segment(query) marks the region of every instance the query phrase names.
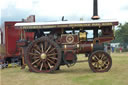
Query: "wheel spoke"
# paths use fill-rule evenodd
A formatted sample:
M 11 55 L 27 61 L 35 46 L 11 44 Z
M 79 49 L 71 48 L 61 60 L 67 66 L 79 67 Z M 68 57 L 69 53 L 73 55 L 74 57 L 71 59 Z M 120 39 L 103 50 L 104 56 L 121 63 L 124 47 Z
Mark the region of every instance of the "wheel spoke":
M 42 62 L 40 67 L 40 71 L 41 71 L 43 66 L 43 62 Z
M 36 56 L 32 57 L 32 59 L 39 59 L 39 57 L 34 57 Z
M 95 54 L 94 58 L 95 56 L 96 60 L 100 60 L 99 59 Z
M 46 60 L 46 65 L 49 70 L 50 67 L 47 61 Z
M 48 61 L 47 60 L 47 64 L 48 64 L 50 68 L 52 67 Z
M 37 49 L 33 49 L 36 53 L 41 54 Z
M 94 58 L 96 57 L 93 56 L 92 58 L 92 62 L 97 62 L 98 60 Z
M 100 54 L 100 57 L 101 61 L 104 55 L 102 54 Z
M 43 43 L 39 44 L 41 45 L 41 49 L 43 53 L 44 51 Z
M 39 60 L 39 63 L 38 61 L 37 66 L 39 66 L 41 62 L 41 60 Z
M 34 46 L 36 50 L 37 50 L 41 53 L 40 47 L 36 44 Z
M 94 64 L 95 68 L 96 66 L 96 61 Z
M 99 65 L 99 69 L 102 70 L 103 70 L 101 65 Z
M 55 60 L 59 60 L 55 57 L 47 57 Z
M 32 63 L 32 65 L 38 62 L 40 59 L 38 59 L 36 60 Z
M 100 63 L 97 63 L 97 67 L 98 69 L 100 65 L 98 64 Z
M 29 53 L 29 55 L 39 56 L 39 54 L 33 53 Z
M 52 53 L 54 54 L 47 54 L 47 56 L 50 56 L 57 55 L 57 53 Z
M 51 44 L 45 52 L 46 54 L 48 52 L 51 47 Z
M 105 63 L 104 62 L 100 65 L 103 66 L 104 66 Z
M 98 59 L 100 55 L 99 52 L 95 54 L 97 57 Z
M 97 62 L 93 62 L 92 64 L 95 68 L 96 66 Z
M 105 56 L 106 55 L 102 55 L 101 58 L 102 61 L 103 59 Z
M 101 60 L 105 61 L 108 61 L 108 59 L 105 55 L 104 58 Z
M 46 60 L 50 61 L 48 62 L 55 65 L 54 61 L 53 61 L 49 59 Z
M 56 49 L 54 48 L 52 49 L 47 53 L 50 53 Z

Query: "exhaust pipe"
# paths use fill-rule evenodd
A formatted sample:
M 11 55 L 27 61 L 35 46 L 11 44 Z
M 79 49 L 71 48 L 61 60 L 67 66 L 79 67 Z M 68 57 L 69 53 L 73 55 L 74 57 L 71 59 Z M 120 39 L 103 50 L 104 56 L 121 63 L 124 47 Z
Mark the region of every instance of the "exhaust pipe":
M 97 20 L 101 18 L 98 16 L 98 1 L 97 0 L 93 0 L 93 14 L 92 18 L 93 20 Z

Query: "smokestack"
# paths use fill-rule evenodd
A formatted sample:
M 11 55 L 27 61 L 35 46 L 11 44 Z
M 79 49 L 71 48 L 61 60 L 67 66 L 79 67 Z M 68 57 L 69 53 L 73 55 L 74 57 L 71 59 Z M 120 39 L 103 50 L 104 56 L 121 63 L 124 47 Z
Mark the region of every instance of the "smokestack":
M 98 1 L 97 0 L 93 0 L 93 14 L 92 18 L 93 20 L 97 20 L 101 17 L 98 16 Z

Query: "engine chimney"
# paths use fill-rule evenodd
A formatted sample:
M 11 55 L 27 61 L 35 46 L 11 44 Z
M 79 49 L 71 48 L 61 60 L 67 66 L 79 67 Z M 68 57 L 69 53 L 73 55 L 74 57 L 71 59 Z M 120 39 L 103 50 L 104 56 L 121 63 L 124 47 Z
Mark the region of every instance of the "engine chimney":
M 97 0 L 93 0 L 93 14 L 92 18 L 93 20 L 97 20 L 101 17 L 98 16 L 98 1 Z

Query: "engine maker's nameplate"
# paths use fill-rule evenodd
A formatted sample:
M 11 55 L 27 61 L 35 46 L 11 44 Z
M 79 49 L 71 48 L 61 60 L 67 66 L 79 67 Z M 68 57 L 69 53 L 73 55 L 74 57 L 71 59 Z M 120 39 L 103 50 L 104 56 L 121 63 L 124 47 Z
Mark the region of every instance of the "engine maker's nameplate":
M 61 37 L 61 43 L 64 44 L 77 44 L 79 42 L 79 38 L 78 35 L 74 34 L 62 34 Z
M 71 35 L 67 35 L 66 38 L 66 42 L 69 43 L 73 43 L 74 41 L 74 37 Z

